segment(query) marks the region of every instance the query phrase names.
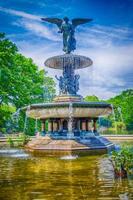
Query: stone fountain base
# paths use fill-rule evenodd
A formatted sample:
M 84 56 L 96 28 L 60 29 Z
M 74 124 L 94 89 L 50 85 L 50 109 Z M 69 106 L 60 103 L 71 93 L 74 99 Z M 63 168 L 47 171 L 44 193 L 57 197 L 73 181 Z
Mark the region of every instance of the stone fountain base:
M 98 153 L 105 153 L 109 150 L 111 150 L 115 147 L 114 146 L 110 141 L 105 138 L 101 136 L 96 136 L 85 138 L 66 139 L 54 139 L 49 136 L 45 135 L 47 136 L 39 136 L 31 140 L 27 145 L 28 150 L 33 151 L 41 152 L 51 151 L 71 151 L 69 152 L 78 151 L 94 151 Z
M 56 69 L 60 69 L 63 70 L 62 76 L 55 78 L 59 81 L 60 95 L 54 98 L 53 102 L 49 103 L 33 104 L 27 107 L 26 116 L 27 116 L 36 120 L 36 125 L 38 118 L 41 122 L 41 134 L 46 136 L 41 136 L 37 137 L 28 143 L 27 148 L 32 151 L 44 151 L 42 152 L 51 151 L 53 152 L 58 151 L 71 151 L 69 152 L 78 151 L 86 151 L 105 152 L 109 149 L 113 148 L 114 145 L 106 139 L 100 136 L 97 132 L 97 128 L 96 124 L 99 116 L 106 116 L 112 113 L 112 107 L 110 104 L 103 102 L 84 102 L 82 97 L 80 95 L 76 95 L 79 89 L 79 75 L 75 74 L 75 70 L 80 69 L 91 66 L 92 62 L 90 58 L 82 56 L 70 54 L 63 55 L 55 56 L 50 58 L 45 61 L 45 66 Z

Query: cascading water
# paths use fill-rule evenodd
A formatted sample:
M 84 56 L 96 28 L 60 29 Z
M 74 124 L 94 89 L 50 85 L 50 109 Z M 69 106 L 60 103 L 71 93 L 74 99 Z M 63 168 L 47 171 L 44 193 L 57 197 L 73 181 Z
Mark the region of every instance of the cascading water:
M 27 114 L 25 112 L 25 114 L 24 127 L 23 131 L 25 134 L 27 127 Z
M 101 122 L 101 117 L 99 115 L 98 121 L 99 125 L 98 132 L 101 132 L 102 131 Z
M 124 121 L 122 113 L 121 107 L 118 107 L 117 109 L 119 113 L 121 121 L 121 122 L 125 122 Z
M 20 111 L 22 109 L 19 108 L 16 112 L 12 114 L 11 118 L 14 123 L 15 123 L 15 127 L 18 128 L 19 125 L 17 124 L 19 123 Z
M 27 113 L 30 109 L 30 105 L 29 107 L 28 105 L 27 110 L 25 113 L 24 128 L 23 131 L 25 133 L 27 128 L 27 124 L 28 118 Z
M 73 105 L 71 101 L 69 104 L 69 114 L 68 127 L 68 138 L 70 138 L 74 137 L 73 130 Z
M 115 129 L 116 134 L 117 132 L 117 126 L 116 121 L 116 117 L 113 105 L 111 105 L 112 109 L 112 113 L 114 121 Z
M 35 133 L 39 132 L 38 131 L 38 119 L 36 117 L 35 124 Z
M 12 114 L 12 120 L 13 118 L 16 122 L 17 124 L 19 120 L 20 111 L 20 107 L 16 112 Z

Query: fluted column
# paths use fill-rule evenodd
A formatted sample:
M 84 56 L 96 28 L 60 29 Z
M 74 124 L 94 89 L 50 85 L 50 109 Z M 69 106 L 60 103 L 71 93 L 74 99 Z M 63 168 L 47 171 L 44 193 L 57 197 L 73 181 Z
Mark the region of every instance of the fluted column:
M 60 119 L 59 122 L 59 131 L 62 131 L 63 129 L 63 119 Z
M 58 131 L 58 122 L 59 121 L 55 120 L 53 122 L 53 131 Z
M 41 125 L 41 132 L 44 133 L 45 131 L 45 120 L 42 120 Z
M 48 132 L 52 132 L 52 120 L 49 120 L 48 123 Z
M 85 131 L 86 131 L 86 120 L 83 120 L 82 123 L 82 130 Z
M 87 121 L 87 130 L 90 131 L 91 131 L 91 120 L 89 118 Z

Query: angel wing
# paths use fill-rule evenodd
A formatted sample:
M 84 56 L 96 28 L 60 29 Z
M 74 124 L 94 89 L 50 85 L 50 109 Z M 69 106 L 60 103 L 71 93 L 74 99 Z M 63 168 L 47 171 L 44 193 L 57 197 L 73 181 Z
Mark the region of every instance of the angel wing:
M 41 18 L 41 20 L 51 23 L 55 24 L 59 27 L 57 28 L 60 28 L 63 21 L 62 19 L 56 18 Z
M 92 19 L 86 18 L 74 18 L 73 20 L 72 18 L 72 23 L 74 27 L 78 26 L 78 25 L 87 23 L 91 21 L 92 21 Z

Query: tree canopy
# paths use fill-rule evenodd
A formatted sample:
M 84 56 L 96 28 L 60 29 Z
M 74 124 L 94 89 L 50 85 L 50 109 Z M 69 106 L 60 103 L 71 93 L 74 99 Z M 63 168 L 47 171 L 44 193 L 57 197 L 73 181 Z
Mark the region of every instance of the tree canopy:
M 115 116 L 117 123 L 118 126 L 126 125 L 126 128 L 129 129 L 133 129 L 133 89 L 129 89 L 122 92 L 118 95 L 105 101 L 105 100 L 103 101 L 109 103 L 113 105 L 114 109 Z M 103 100 L 99 100 L 97 96 L 86 96 L 85 99 L 85 101 L 101 101 Z M 110 116 L 108 119 L 110 121 L 113 123 L 114 123 L 114 118 Z
M 85 101 L 90 102 L 99 102 L 99 98 L 97 96 L 93 95 L 91 96 L 86 96 L 84 99 Z
M 4 33 L 0 33 L 0 112 L 1 120 L 0 124 L 1 128 L 3 127 L 10 116 L 11 112 L 14 111 L 13 107 L 16 109 L 33 103 L 44 102 L 48 100 L 47 95 L 48 93 L 51 97 L 56 94 L 55 93 L 55 84 L 52 78 L 48 77 L 45 71 L 43 70 L 39 70 L 37 65 L 33 62 L 31 58 L 27 58 L 18 52 L 16 45 L 6 38 Z
M 111 98 L 107 101 L 112 104 L 113 104 L 116 115 L 116 120 L 119 121 L 123 121 L 126 125 L 128 129 L 133 129 L 133 89 L 129 89 L 124 91 L 119 95 L 114 97 L 115 98 Z

